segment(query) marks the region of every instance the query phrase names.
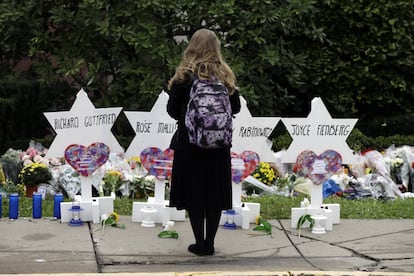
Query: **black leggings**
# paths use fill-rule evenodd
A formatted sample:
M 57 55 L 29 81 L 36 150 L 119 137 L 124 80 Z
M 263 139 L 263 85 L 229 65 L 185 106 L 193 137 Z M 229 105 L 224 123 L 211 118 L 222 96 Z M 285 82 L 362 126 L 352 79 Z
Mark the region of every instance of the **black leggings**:
M 211 210 L 206 211 L 197 209 L 188 210 L 188 214 L 195 239 L 196 245 L 204 247 L 214 247 L 214 241 L 218 228 L 220 220 L 221 214 L 221 210 L 215 210 L 211 211 Z M 206 221 L 205 230 L 204 229 L 204 221 Z

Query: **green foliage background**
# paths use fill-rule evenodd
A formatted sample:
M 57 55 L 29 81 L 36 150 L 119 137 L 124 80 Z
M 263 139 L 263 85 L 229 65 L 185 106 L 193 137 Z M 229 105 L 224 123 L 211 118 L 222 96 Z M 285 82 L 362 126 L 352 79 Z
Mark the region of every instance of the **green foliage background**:
M 236 73 L 241 93 L 246 99 L 253 115 L 304 116 L 309 113 L 311 99 L 321 97 L 333 117 L 359 117 L 357 128 L 368 137 L 392 137 L 397 134 L 403 137 L 414 134 L 413 114 L 414 52 L 414 2 L 410 0 L 290 0 L 262 1 L 257 0 L 201 1 L 146 0 L 134 1 L 88 0 L 61 1 L 43 0 L 2 0 L 0 6 L 0 153 L 11 147 L 24 149 L 32 138 L 41 139 L 47 147 L 54 134 L 42 113 L 51 111 L 69 110 L 80 87 L 87 91 L 95 106 L 120 106 L 127 110 L 149 110 L 172 74 L 180 59 L 187 40 L 198 29 L 203 27 L 215 30 L 222 42 L 224 56 Z M 133 132 L 122 115 L 112 130 L 127 147 Z

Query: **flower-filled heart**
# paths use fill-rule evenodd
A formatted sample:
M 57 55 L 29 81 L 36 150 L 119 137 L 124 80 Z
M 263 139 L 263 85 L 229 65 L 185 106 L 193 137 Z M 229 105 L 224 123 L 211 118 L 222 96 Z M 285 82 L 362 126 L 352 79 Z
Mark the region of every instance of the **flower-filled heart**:
M 84 176 L 88 176 L 104 164 L 108 159 L 110 151 L 108 146 L 104 143 L 96 142 L 86 147 L 82 145 L 74 144 L 68 146 L 65 150 L 64 156 L 67 162 L 79 173 Z
M 156 147 L 148 147 L 141 152 L 140 156 L 142 165 L 147 169 L 149 173 L 157 178 L 157 179 L 162 180 L 169 179 L 171 176 L 174 151 L 171 149 L 162 150 Z
M 341 155 L 337 152 L 333 150 L 327 150 L 318 156 L 313 151 L 305 150 L 298 155 L 296 162 L 297 170 L 305 175 L 312 180 L 313 183 L 317 185 L 321 184 L 327 179 L 328 179 L 341 168 L 342 164 L 342 159 Z
M 245 151 L 240 154 L 237 154 L 233 152 L 231 154 L 231 163 L 232 169 L 231 167 L 232 175 L 232 181 L 235 183 L 239 183 L 241 182 L 253 172 L 256 168 L 260 161 L 259 155 L 255 152 L 251 151 Z

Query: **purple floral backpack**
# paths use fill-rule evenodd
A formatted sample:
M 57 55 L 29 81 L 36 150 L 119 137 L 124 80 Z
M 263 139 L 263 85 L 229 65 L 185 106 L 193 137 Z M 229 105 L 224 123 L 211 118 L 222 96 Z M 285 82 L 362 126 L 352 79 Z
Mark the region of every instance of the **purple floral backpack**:
M 185 116 L 185 124 L 187 128 L 190 142 L 198 147 L 211 149 L 227 147 L 231 147 L 233 129 L 232 120 L 232 114 L 230 101 L 227 89 L 220 81 L 200 80 L 196 79 L 193 83 L 189 97 L 190 97 Z

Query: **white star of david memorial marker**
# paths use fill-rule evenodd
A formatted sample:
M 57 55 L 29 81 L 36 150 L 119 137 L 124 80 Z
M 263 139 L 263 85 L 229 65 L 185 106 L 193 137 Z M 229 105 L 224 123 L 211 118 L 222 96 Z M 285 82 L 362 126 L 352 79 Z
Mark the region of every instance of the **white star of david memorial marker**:
M 167 104 L 169 97 L 167 93 L 162 91 L 159 95 L 151 110 L 152 111 L 123 111 L 135 132 L 135 136 L 127 150 L 125 155 L 128 157 L 139 156 L 143 150 L 149 147 L 156 147 L 162 150 L 169 148 L 171 139 L 177 128 L 177 122 L 167 114 Z M 168 203 L 165 199 L 165 182 L 157 179 L 156 181 L 154 197 L 149 197 L 147 202 L 133 202 L 132 221 L 137 222 L 142 222 L 145 218 L 144 211 L 146 207 L 150 206 L 154 208 L 158 211 L 154 216 L 154 220 L 158 223 L 162 222 L 167 217 L 177 221 L 185 220 L 185 212 L 182 210 L 176 210 L 175 208 L 167 207 Z
M 333 150 L 342 155 L 342 164 L 355 164 L 359 162 L 347 144 L 346 140 L 350 134 L 358 119 L 333 119 L 322 101 L 320 97 L 315 97 L 311 103 L 311 111 L 307 118 L 283 118 L 281 119 L 293 140 L 290 146 L 282 156 L 282 162 L 287 163 L 295 163 L 298 156 L 303 150 L 311 150 L 318 155 L 327 150 Z
M 83 88 L 76 94 L 76 99 L 69 111 L 49 112 L 45 112 L 44 115 L 56 133 L 56 136 L 46 154 L 46 158 L 59 158 L 64 156 L 65 149 L 72 144 L 77 144 L 87 146 L 95 142 L 100 142 L 106 144 L 109 148 L 111 152 L 122 153 L 124 151 L 111 131 L 111 129 L 123 107 L 101 108 L 95 108 Z
M 106 144 L 111 152 L 120 153 L 124 151 L 111 131 L 111 129 L 123 107 L 105 108 L 95 108 L 83 88 L 77 94 L 70 111 L 49 112 L 43 113 L 56 133 L 56 136 L 46 154 L 46 158 L 63 157 L 66 149 L 69 145 L 76 144 L 87 147 L 93 143 L 98 142 Z M 91 221 L 95 215 L 99 218 L 100 216 L 99 212 L 95 213 L 92 209 L 92 179 L 90 175 L 86 176 L 81 176 L 81 205 L 84 210 L 83 215 L 85 220 Z M 61 203 L 62 222 L 68 222 L 70 219 L 68 208 L 71 203 Z M 103 209 L 107 208 L 113 210 L 112 200 L 110 197 L 111 204 L 100 204 L 106 199 L 98 198 L 98 205 Z
M 290 146 L 282 156 L 282 162 L 287 163 L 295 163 L 300 153 L 306 150 L 311 150 L 318 156 L 326 150 L 332 150 L 338 152 L 341 156 L 342 160 L 342 164 L 353 164 L 360 163 L 347 144 L 346 140 L 356 123 L 358 119 L 333 119 L 322 101 L 320 97 L 315 97 L 311 103 L 311 111 L 307 118 L 283 118 L 281 119 L 293 140 Z M 319 209 L 323 201 L 323 194 L 322 189 L 323 185 L 312 185 L 311 190 L 311 206 L 315 208 Z M 292 225 L 297 222 L 298 217 L 296 213 L 292 213 Z M 315 169 L 320 170 L 322 164 L 315 162 Z M 293 208 L 294 212 L 302 208 Z
M 176 121 L 170 117 L 166 111 L 166 108 L 169 96 L 166 92 L 162 91 L 159 95 L 157 100 L 153 106 L 150 112 L 140 111 L 124 111 L 125 114 L 136 135 L 125 153 L 127 157 L 140 156 L 141 151 L 149 147 L 157 147 L 163 150 L 167 149 L 169 147 L 171 139 L 177 127 Z
M 255 152 L 259 155 L 260 161 L 269 162 L 274 162 L 275 160 L 272 149 L 272 143 L 268 138 L 280 120 L 280 117 L 253 117 L 248 109 L 246 100 L 242 97 L 240 97 L 241 105 L 241 109 L 239 113 L 235 115 L 235 119 L 233 121 L 233 134 L 232 151 L 238 154 L 248 150 Z

